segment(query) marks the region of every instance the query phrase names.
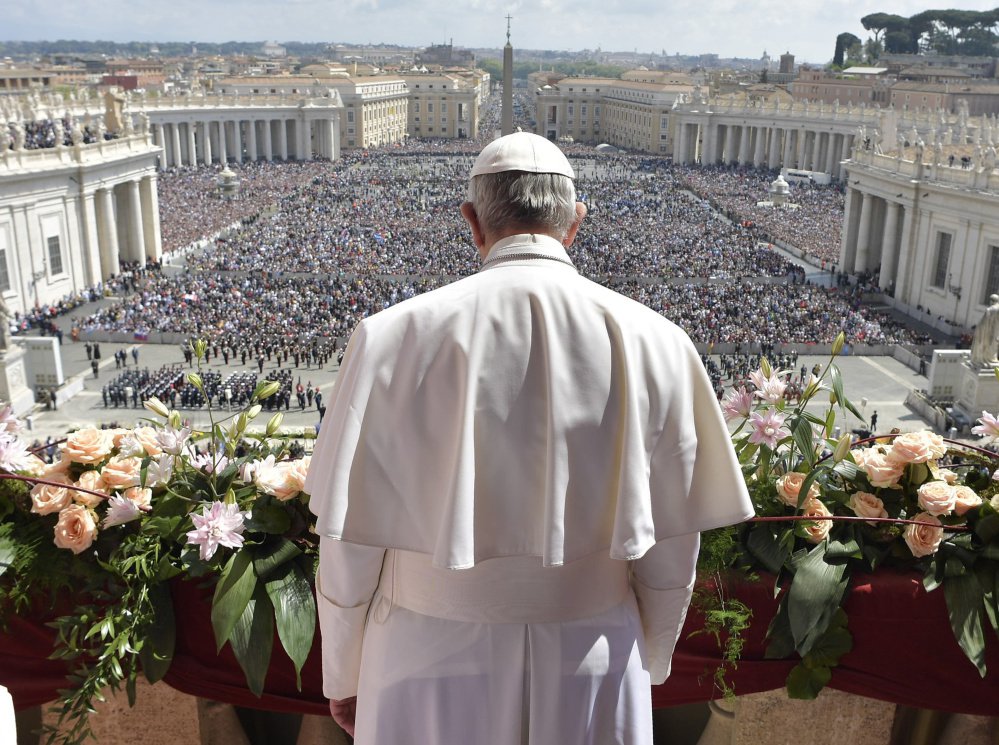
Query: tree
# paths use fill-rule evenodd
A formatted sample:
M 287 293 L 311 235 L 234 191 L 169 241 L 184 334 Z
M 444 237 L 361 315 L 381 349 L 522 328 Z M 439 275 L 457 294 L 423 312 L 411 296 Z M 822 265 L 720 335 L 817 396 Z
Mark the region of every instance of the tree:
M 874 31 L 874 41 L 878 42 L 883 41 L 883 37 L 893 32 L 904 31 L 908 28 L 909 20 L 905 17 L 893 14 L 881 13 L 874 13 L 861 18 L 861 23 L 867 31 Z
M 836 38 L 836 45 L 832 63 L 834 67 L 842 68 L 848 56 L 848 51 L 852 48 L 857 47 L 861 45 L 861 40 L 855 35 L 849 32 L 842 32 Z

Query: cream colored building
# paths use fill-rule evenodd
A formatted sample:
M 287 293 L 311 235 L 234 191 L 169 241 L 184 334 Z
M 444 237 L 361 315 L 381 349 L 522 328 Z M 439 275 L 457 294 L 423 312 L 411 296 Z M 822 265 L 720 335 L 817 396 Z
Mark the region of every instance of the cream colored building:
M 694 93 L 694 85 L 687 83 L 655 83 L 603 78 L 583 78 L 569 77 L 536 89 L 537 133 L 553 140 L 565 138 L 592 144 L 606 143 L 627 149 L 655 153 L 666 153 L 671 150 L 670 113 L 675 103 Z
M 405 73 L 401 75 L 409 91 L 408 114 L 408 134 L 412 137 L 428 137 L 461 139 L 477 137 L 478 133 L 479 107 L 481 100 L 481 89 L 474 79 L 470 81 L 456 75 L 440 74 Z
M 344 107 L 340 119 L 340 141 L 344 147 L 373 147 L 402 142 L 406 134 L 408 114 L 408 91 L 404 80 L 396 76 L 351 77 L 341 68 L 330 70 L 330 74 L 319 76 L 227 77 L 214 82 L 213 90 L 224 95 L 248 95 L 261 93 L 300 96 L 314 99 L 338 97 Z

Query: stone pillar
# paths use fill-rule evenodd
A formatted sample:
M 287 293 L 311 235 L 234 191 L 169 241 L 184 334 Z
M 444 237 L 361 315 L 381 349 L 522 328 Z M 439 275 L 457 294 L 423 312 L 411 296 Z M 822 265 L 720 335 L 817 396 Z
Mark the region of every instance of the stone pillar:
M 235 162 L 241 164 L 243 161 L 243 148 L 241 126 L 241 121 L 237 119 L 232 122 L 233 140 L 233 155 Z
M 781 137 L 783 129 L 775 127 L 770 130 L 770 135 L 768 151 L 768 159 L 767 166 L 772 170 L 778 168 L 781 164 L 781 148 L 782 146 Z
M 899 256 L 899 263 L 896 281 L 896 288 L 895 297 L 904 303 L 911 304 L 910 299 L 912 287 L 912 275 L 914 271 L 911 247 L 918 239 L 918 235 L 928 232 L 931 213 L 927 211 L 922 211 L 915 209 L 906 209 L 902 223 L 902 235 Z
M 130 180 L 128 184 L 128 248 L 129 260 L 139 262 L 140 266 L 145 266 L 145 253 L 144 249 L 145 237 L 139 184 L 138 180 Z
M 272 134 L 273 121 L 268 119 L 263 122 L 263 131 L 264 141 L 263 145 L 264 149 L 264 156 L 267 161 L 273 161 Z
M 901 204 L 887 200 L 886 209 L 885 226 L 881 251 L 881 268 L 879 278 L 879 287 L 884 289 L 891 285 L 895 277 L 897 258 L 897 233 L 899 214 Z
M 857 248 L 856 237 L 856 227 L 858 221 L 861 197 L 859 190 L 847 187 L 845 198 L 845 211 L 842 226 L 839 265 L 843 272 L 853 273 L 856 261 Z
M 299 155 L 301 160 L 311 160 L 313 156 L 312 139 L 312 122 L 306 118 L 296 120 L 296 125 L 301 131 L 301 135 L 298 139 L 301 144 Z
M 806 155 L 806 144 L 808 137 L 808 131 L 804 129 L 798 129 L 797 134 L 796 163 L 799 168 L 807 170 Z
M 247 146 L 249 161 L 254 162 L 258 159 L 257 138 L 257 121 L 250 119 L 252 120 L 247 121 Z
M 188 156 L 188 165 L 195 167 L 197 166 L 197 156 L 196 137 L 195 133 L 196 125 L 194 122 L 187 122 L 186 125 L 187 130 Z
M 277 119 L 278 137 L 278 151 L 280 156 L 283 161 L 287 162 L 289 153 L 288 148 L 288 141 L 287 120 L 283 118 L 278 120 Z
M 339 157 L 339 142 L 338 138 L 339 134 L 336 124 L 332 119 L 326 119 L 324 125 L 327 130 L 327 141 L 329 144 L 329 148 L 326 154 L 331 161 L 336 161 Z
M 172 140 L 172 153 L 171 164 L 176 167 L 183 166 L 183 160 L 181 148 L 181 141 L 179 124 L 173 123 L 167 126 L 169 126 L 171 130 Z
M 100 271 L 102 280 L 120 271 L 120 262 L 116 223 L 115 222 L 115 202 L 112 188 L 105 188 L 97 190 L 97 220 L 100 248 Z
M 161 124 L 154 124 L 155 144 L 161 148 L 161 152 L 158 157 L 159 161 L 159 169 L 164 171 L 167 167 L 167 147 L 164 132 L 164 126 Z
M 676 135 L 674 145 L 674 154 L 673 161 L 678 164 L 685 165 L 689 162 L 687 155 L 687 125 L 682 121 L 677 124 L 676 131 Z
M 836 147 L 836 139 L 839 135 L 832 133 L 827 133 L 827 140 L 825 172 L 834 175 L 834 170 L 836 163 L 836 159 L 838 151 Z
M 97 215 L 97 206 L 94 192 L 85 192 L 80 201 L 81 227 L 83 250 L 84 280 L 88 286 L 93 286 L 102 280 L 100 268 L 101 262 Z
M 201 123 L 202 131 L 202 157 L 204 165 L 210 166 L 212 161 L 211 123 L 207 121 Z
M 160 222 L 159 218 L 157 185 L 155 176 L 146 176 L 140 182 L 140 192 L 143 234 L 143 266 L 146 258 L 159 262 L 162 256 L 162 248 Z
M 783 132 L 783 146 L 781 159 L 783 168 L 790 168 L 794 165 L 792 149 L 793 140 L 797 130 L 789 129 L 785 129 Z
M 753 158 L 753 165 L 758 168 L 764 164 L 764 147 L 766 140 L 767 129 L 761 127 L 754 127 L 756 141 Z
M 870 256 L 869 244 L 870 240 L 870 231 L 872 219 L 872 204 L 873 196 L 869 193 L 864 192 L 861 206 L 860 219 L 857 241 L 856 259 L 854 268 L 854 272 L 857 273 L 867 270 Z
M 750 128 L 744 124 L 741 127 L 741 134 L 738 155 L 738 164 L 741 166 L 746 165 L 749 159 L 750 137 Z
M 219 161 L 224 167 L 228 160 L 228 148 L 226 126 L 225 120 L 217 122 L 218 132 L 219 157 Z

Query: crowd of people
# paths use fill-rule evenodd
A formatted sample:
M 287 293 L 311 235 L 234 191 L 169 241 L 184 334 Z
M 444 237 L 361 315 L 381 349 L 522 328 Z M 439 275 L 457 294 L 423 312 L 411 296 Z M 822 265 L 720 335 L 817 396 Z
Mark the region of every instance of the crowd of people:
M 74 137 L 79 138 L 80 144 L 90 144 L 103 139 L 113 139 L 116 135 L 106 131 L 95 123 L 80 123 L 67 114 L 61 118 L 38 119 L 30 121 L 8 122 L 4 128 L 0 130 L 0 152 L 8 149 L 15 150 L 19 149 L 32 150 L 56 147 L 58 145 L 69 146 L 74 144 Z
M 346 152 L 338 162 L 233 164 L 241 182 L 239 198 L 227 200 L 218 195 L 218 168 L 176 169 L 160 175 L 160 206 L 165 248 L 175 251 L 235 223 L 241 227 L 187 256 L 183 273 L 125 273 L 107 284 L 122 300 L 78 322 L 82 331 L 141 333 L 170 332 L 212 340 L 216 354 L 264 369 L 264 358 L 291 365 L 321 364 L 339 355 L 357 320 L 397 302 L 475 272 L 481 263 L 458 211 L 471 158 L 483 145 L 474 140 L 421 140 L 379 150 Z M 685 328 L 695 341 L 710 344 L 750 342 L 828 344 L 842 330 L 851 344 L 927 343 L 928 337 L 860 303 L 864 286 L 845 280 L 828 289 L 807 282 L 804 269 L 772 246 L 775 239 L 832 262 L 838 254 L 844 200 L 838 187 L 794 186 L 791 199 L 802 206 L 794 211 L 757 208 L 776 173 L 752 168 L 678 167 L 661 158 L 599 153 L 585 145 L 565 146 L 577 167 L 577 191 L 590 212 L 570 255 L 582 274 L 640 300 Z

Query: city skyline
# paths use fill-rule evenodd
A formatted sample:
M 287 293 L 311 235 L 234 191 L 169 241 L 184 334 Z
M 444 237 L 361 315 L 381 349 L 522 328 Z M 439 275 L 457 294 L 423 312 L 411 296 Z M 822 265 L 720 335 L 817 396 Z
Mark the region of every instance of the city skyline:
M 799 62 L 824 63 L 832 58 L 837 33 L 850 32 L 865 40 L 869 34 L 859 22 L 862 17 L 878 11 L 906 16 L 943 5 L 917 0 L 794 0 L 756 0 L 752 4 L 731 0 L 701 0 L 697 16 L 654 0 L 544 0 L 536 5 L 519 0 L 468 0 L 456 4 L 451 0 L 349 0 L 335 6 L 321 0 L 178 0 L 169 4 L 147 0 L 108 0 L 81 13 L 41 14 L 29 4 L 16 4 L 8 8 L 3 41 L 32 41 L 57 39 L 162 42 L 287 41 L 389 44 L 420 47 L 451 41 L 463 48 L 501 47 L 505 40 L 507 13 L 513 17 L 512 43 L 522 49 L 630 51 L 688 55 L 713 53 L 725 58 L 759 58 L 765 50 L 774 58 L 789 50 Z M 997 0 L 963 0 L 960 9 L 981 11 L 993 9 Z

